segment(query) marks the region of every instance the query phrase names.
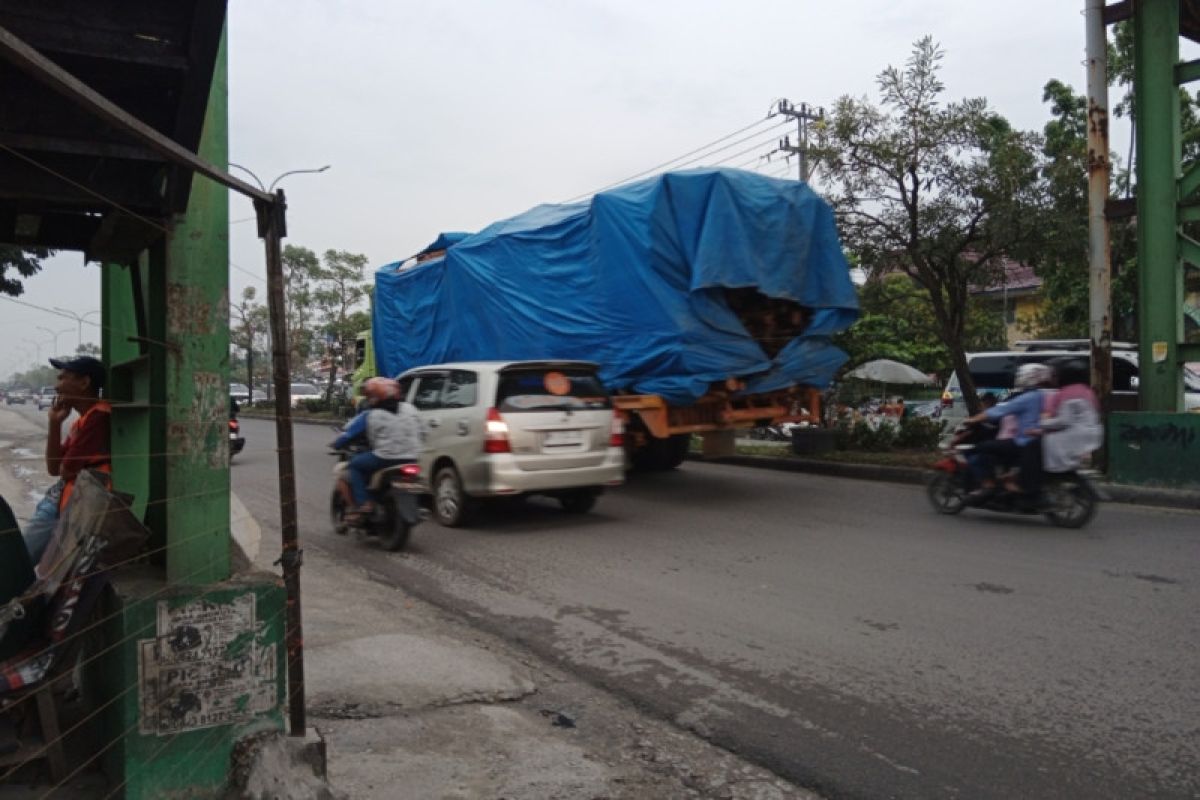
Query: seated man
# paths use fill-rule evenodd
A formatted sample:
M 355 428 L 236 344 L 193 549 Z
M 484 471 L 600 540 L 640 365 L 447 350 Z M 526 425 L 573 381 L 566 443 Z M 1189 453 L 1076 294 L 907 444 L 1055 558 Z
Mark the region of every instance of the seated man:
M 25 542 L 33 564 L 39 562 L 49 543 L 60 513 L 69 500 L 77 476 L 83 469 L 96 469 L 106 473 L 111 472 L 110 429 L 111 405 L 99 397 L 106 376 L 103 362 L 89 356 L 80 356 L 72 359 L 51 359 L 50 364 L 59 370 L 56 385 L 56 397 L 48 412 L 48 427 L 45 457 L 48 474 L 60 478 L 41 500 L 24 532 Z M 66 439 L 62 439 L 62 426 L 73 410 L 80 415 L 72 426 Z

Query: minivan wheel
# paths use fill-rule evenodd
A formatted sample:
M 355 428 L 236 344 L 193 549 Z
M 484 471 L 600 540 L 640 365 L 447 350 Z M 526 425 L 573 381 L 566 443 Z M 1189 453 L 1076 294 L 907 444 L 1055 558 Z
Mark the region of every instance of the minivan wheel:
M 464 492 L 460 477 L 454 467 L 447 466 L 437 471 L 434 481 L 433 492 L 433 513 L 439 524 L 445 527 L 457 527 L 465 525 L 472 509 L 472 499 Z
M 581 514 L 590 511 L 594 506 L 597 499 L 597 495 L 595 491 L 590 489 L 583 489 L 560 495 L 558 499 L 564 511 L 575 514 Z

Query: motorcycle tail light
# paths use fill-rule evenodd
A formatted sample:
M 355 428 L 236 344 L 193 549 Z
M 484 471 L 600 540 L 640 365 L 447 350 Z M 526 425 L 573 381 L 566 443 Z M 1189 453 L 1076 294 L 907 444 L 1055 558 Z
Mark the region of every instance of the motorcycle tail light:
M 414 478 L 419 476 L 421 471 L 419 465 L 415 464 L 406 464 L 401 467 L 400 472 L 406 478 Z

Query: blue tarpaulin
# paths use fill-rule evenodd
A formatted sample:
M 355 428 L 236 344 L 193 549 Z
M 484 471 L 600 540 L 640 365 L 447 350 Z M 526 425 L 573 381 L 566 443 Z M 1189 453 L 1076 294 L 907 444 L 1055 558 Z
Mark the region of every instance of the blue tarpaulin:
M 373 307 L 374 349 L 380 374 L 393 375 L 423 364 L 473 360 L 576 359 L 598 362 L 602 379 L 610 389 L 659 394 L 674 404 L 690 404 L 705 394 L 711 383 L 733 377 L 747 379 L 747 393 L 771 391 L 798 384 L 825 387 L 846 358 L 828 339 L 858 318 L 858 303 L 829 206 L 804 184 L 732 169 L 704 169 L 666 174 L 600 193 L 584 203 L 540 206 L 471 235 L 455 234 L 444 256 L 402 270 L 400 261 L 377 270 Z M 807 329 L 770 359 L 727 304 L 724 289 L 752 287 L 766 296 L 794 301 L 812 311 Z

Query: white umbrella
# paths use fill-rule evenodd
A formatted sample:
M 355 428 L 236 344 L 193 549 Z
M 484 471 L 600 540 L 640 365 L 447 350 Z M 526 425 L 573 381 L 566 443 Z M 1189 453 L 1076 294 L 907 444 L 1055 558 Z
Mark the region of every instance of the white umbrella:
M 903 363 L 887 359 L 879 359 L 864 363 L 848 373 L 846 377 L 894 385 L 921 384 L 931 384 L 935 382 L 928 376 L 916 369 Z

